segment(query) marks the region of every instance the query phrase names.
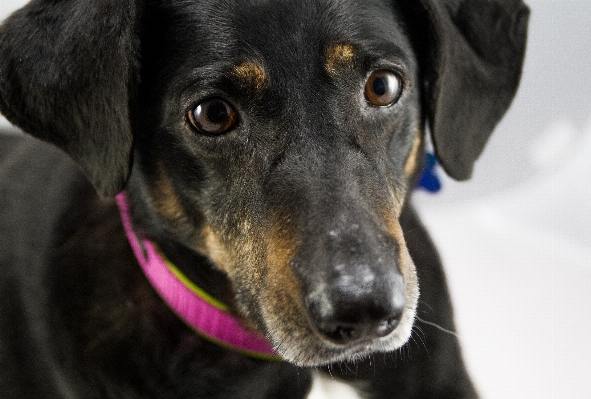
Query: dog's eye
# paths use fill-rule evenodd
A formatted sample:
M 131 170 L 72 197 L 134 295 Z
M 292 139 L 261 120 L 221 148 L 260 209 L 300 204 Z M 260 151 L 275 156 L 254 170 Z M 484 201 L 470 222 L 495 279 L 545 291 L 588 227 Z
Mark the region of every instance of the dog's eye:
M 389 106 L 395 103 L 398 99 L 402 91 L 402 84 L 398 75 L 391 71 L 387 70 L 377 70 L 372 73 L 366 83 L 365 88 L 365 95 L 367 100 L 373 105 L 383 107 Z
M 204 134 L 214 135 L 226 133 L 234 127 L 238 118 L 238 113 L 228 102 L 220 98 L 211 98 L 201 102 L 194 108 L 188 112 L 188 118 L 191 124 L 200 132 Z

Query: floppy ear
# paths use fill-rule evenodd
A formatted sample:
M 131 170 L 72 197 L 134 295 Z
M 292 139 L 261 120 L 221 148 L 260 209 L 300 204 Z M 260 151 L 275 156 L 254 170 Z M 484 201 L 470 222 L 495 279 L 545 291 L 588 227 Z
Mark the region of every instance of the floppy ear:
M 138 32 L 138 7 L 135 0 L 34 0 L 6 20 L 0 28 L 0 111 L 13 123 L 32 135 L 56 145 L 66 151 L 79 165 L 102 195 L 112 196 L 122 189 L 130 173 L 132 142 L 130 104 L 137 85 L 139 43 Z
M 458 180 L 468 179 L 471 175 L 474 162 L 480 154 L 494 128 L 509 106 L 518 87 L 524 57 L 529 9 L 519 0 L 420 0 L 420 6 L 415 2 L 407 2 L 407 7 L 415 7 L 414 14 L 420 21 L 414 28 L 415 44 L 426 81 L 424 96 L 436 153 L 447 174 Z

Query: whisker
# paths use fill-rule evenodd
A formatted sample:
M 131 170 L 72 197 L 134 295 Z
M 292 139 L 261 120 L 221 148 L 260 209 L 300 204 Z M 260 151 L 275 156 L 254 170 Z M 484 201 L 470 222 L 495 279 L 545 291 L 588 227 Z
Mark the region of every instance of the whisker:
M 336 380 L 333 374 L 332 367 L 332 366 L 330 363 L 327 368 L 329 374 L 332 380 Z
M 413 333 L 412 338 L 416 345 L 419 350 L 424 349 L 427 354 L 427 356 L 429 359 L 431 358 L 428 346 L 426 344 L 426 336 L 425 334 L 420 327 L 415 325 L 414 327 L 413 325 Z M 415 337 L 416 334 L 416 339 Z
M 459 334 L 458 334 L 455 332 L 444 328 L 435 323 L 430 322 L 422 319 L 420 317 L 416 316 L 416 320 L 417 320 L 423 323 L 434 327 L 438 329 L 443 332 L 447 333 L 456 337 L 456 338 L 460 338 Z

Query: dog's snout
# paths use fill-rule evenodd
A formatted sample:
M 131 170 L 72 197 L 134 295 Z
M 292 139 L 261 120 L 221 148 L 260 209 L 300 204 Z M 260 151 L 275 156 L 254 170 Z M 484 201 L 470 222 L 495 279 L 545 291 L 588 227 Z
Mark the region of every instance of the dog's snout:
M 346 344 L 360 340 L 368 340 L 385 337 L 395 330 L 401 318 L 405 305 L 403 279 L 400 274 L 392 272 L 381 275 L 370 275 L 367 271 L 359 276 L 344 275 L 327 284 L 321 289 L 306 298 L 306 304 L 313 323 L 319 333 L 333 342 L 339 344 Z
M 323 252 L 323 256 L 315 257 L 317 269 L 324 270 L 310 285 L 305 300 L 310 318 L 316 330 L 324 337 L 336 344 L 347 344 L 357 341 L 368 340 L 386 337 L 395 330 L 399 323 L 406 303 L 404 293 L 404 281 L 397 264 L 397 252 L 395 243 L 380 239 L 374 234 L 369 234 L 366 228 L 355 228 L 347 234 L 335 234 L 335 230 L 328 233 L 329 238 L 319 252 Z

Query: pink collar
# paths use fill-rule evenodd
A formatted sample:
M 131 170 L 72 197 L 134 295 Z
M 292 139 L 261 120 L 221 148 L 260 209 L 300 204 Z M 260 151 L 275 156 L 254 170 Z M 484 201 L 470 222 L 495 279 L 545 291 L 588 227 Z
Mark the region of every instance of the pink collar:
M 189 326 L 205 338 L 221 346 L 230 348 L 254 357 L 272 360 L 281 360 L 270 344 L 262 335 L 246 327 L 234 316 L 230 312 L 226 305 L 215 299 L 193 283 L 174 265 L 163 255 L 154 243 L 135 233 L 129 211 L 129 205 L 127 193 L 123 191 L 116 196 L 116 201 L 119 208 L 122 222 L 131 247 L 145 275 L 154 288 L 173 311 Z

